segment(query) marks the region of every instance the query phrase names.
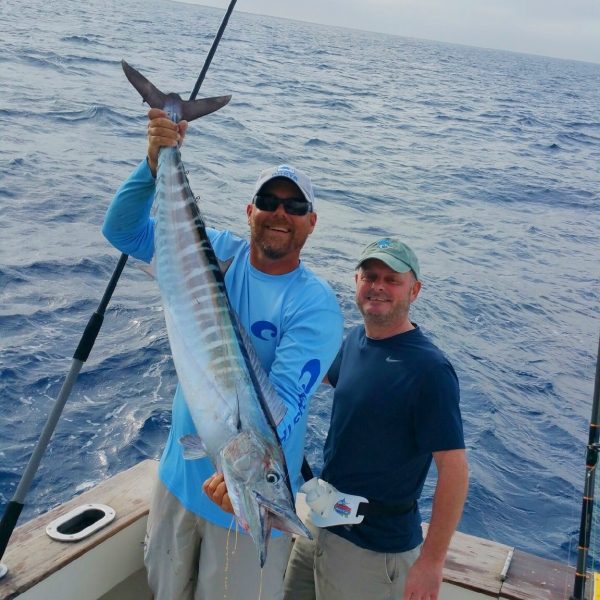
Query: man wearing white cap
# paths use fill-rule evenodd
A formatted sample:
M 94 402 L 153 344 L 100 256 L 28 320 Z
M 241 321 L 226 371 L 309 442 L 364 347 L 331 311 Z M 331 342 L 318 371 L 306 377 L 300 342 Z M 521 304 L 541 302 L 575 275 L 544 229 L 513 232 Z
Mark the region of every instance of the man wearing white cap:
M 207 230 L 217 257 L 224 262 L 232 260 L 225 274 L 225 283 L 230 301 L 247 333 L 272 384 L 287 406 L 287 414 L 278 426 L 294 494 L 298 485 L 306 429 L 309 400 L 326 373 L 341 343 L 342 316 L 332 289 L 300 262 L 300 252 L 317 221 L 312 183 L 305 173 L 286 164 L 261 171 L 246 211 L 250 232 L 250 242 L 227 231 Z M 195 431 L 180 386 L 174 396 L 171 429 L 159 467 L 159 475 L 150 512 L 145 553 L 149 584 L 156 600 L 232 600 L 263 597 L 271 600 L 281 598 L 283 593 L 283 576 L 290 550 L 290 538 L 273 530 L 266 563 L 261 573 L 256 547 L 248 535 L 232 530 L 232 517 L 208 498 L 202 487 L 205 481 L 212 494 L 221 483 L 208 458 L 185 460 L 178 439 Z M 149 262 L 154 254 L 153 232 L 154 224 L 150 211 L 154 198 L 159 147 L 174 146 L 182 141 L 187 127 L 185 122 L 173 123 L 162 110 L 150 109 L 149 114 L 147 156 L 118 190 L 107 212 L 102 233 L 121 251 Z
M 451 363 L 409 318 L 409 309 L 421 290 L 419 262 L 411 248 L 397 239 L 383 238 L 364 248 L 355 273 L 356 302 L 365 322 L 350 331 L 328 373 L 328 380 L 335 388 L 330 427 L 324 449 L 324 466 L 321 476 L 303 485 L 310 511 L 314 541 L 297 538 L 290 558 L 285 585 L 285 600 L 380 600 L 437 600 L 442 578 L 442 570 L 449 542 L 460 518 L 468 487 L 468 474 L 459 404 L 459 384 Z M 438 474 L 428 534 L 423 542 L 418 500 L 433 458 Z

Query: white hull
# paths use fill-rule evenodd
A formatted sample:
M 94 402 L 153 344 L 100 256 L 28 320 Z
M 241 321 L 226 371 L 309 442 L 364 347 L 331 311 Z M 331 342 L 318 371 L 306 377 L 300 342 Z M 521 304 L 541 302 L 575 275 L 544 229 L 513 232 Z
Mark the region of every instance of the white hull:
M 150 497 L 156 473 L 156 462 L 145 461 L 135 467 L 106 481 L 75 499 L 50 511 L 16 529 L 2 561 L 10 570 L 0 582 L 0 600 L 16 599 L 25 600 L 151 600 L 151 594 L 146 584 L 143 563 L 143 544 Z M 573 570 L 559 563 L 516 551 L 510 565 L 507 560 L 513 549 L 507 546 L 456 532 L 446 563 L 440 600 L 489 600 L 493 598 L 505 600 L 563 600 L 569 597 L 574 577 Z M 113 507 L 117 514 L 113 522 L 84 540 L 70 543 L 60 542 L 50 539 L 45 532 L 47 524 L 79 504 L 102 503 Z

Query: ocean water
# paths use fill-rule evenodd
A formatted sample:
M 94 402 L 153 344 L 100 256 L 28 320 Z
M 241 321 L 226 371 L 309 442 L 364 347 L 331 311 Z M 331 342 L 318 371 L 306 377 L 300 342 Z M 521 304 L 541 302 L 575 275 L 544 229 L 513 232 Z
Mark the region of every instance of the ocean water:
M 349 328 L 361 320 L 353 302 L 353 265 L 361 246 L 383 235 L 402 236 L 421 258 L 424 286 L 412 316 L 448 355 L 458 371 L 471 473 L 471 490 L 459 529 L 547 557 L 574 564 L 600 319 L 599 253 L 600 65 L 452 45 L 244 14 L 242 2 L 233 14 L 200 95 L 234 94 L 229 106 L 191 126 L 182 154 L 209 224 L 246 233 L 245 210 L 258 170 L 285 160 L 311 173 L 317 192 L 318 225 L 305 250 L 304 261 L 334 286 Z M 120 254 L 100 236 L 103 214 L 117 186 L 145 154 L 145 107 L 120 70 L 122 57 L 165 90 L 189 95 L 225 11 L 163 0 L 138 1 L 4 0 L 0 8 L 0 487 L 0 509 L 10 500 L 66 373 L 86 322 L 98 304 Z M 74 389 L 27 498 L 22 522 L 145 458 L 158 458 L 168 430 L 175 379 L 156 284 L 128 263 L 108 309 L 102 331 Z M 307 454 L 319 470 L 332 394 L 322 387 L 312 403 Z M 428 480 L 422 504 L 428 518 L 434 479 Z

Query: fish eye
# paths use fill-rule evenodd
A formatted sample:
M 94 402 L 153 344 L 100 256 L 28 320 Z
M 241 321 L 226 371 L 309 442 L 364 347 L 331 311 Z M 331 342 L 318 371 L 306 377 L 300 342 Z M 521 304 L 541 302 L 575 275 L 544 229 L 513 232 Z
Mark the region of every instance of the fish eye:
M 281 478 L 279 474 L 274 471 L 270 471 L 266 473 L 266 481 L 269 483 L 274 484 L 279 482 Z

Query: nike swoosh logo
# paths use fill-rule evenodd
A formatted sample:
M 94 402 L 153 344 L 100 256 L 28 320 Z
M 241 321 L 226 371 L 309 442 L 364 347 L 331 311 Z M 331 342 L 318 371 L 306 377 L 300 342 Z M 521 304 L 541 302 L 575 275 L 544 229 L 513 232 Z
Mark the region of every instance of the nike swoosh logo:
M 388 356 L 387 356 L 385 360 L 389 363 L 396 363 L 403 362 L 399 359 L 393 359 L 392 357 Z

